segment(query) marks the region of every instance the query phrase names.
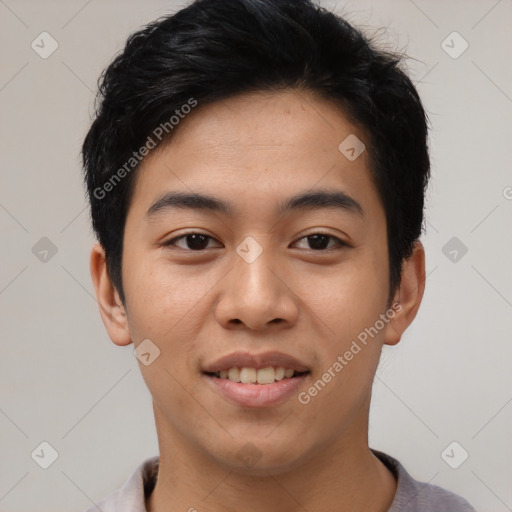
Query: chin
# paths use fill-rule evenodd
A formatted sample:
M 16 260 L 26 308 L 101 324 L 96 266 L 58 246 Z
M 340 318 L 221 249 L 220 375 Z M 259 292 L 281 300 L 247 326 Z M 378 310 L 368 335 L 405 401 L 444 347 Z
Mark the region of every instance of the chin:
M 219 453 L 217 445 L 209 454 L 217 464 L 228 471 L 241 475 L 249 475 L 257 477 L 265 477 L 283 474 L 301 466 L 309 458 L 308 454 L 312 450 L 307 450 L 303 442 L 299 443 L 296 436 L 290 436 L 291 442 L 282 443 L 278 437 L 272 441 L 263 437 L 246 438 L 245 442 L 239 439 L 233 440 L 231 444 Z

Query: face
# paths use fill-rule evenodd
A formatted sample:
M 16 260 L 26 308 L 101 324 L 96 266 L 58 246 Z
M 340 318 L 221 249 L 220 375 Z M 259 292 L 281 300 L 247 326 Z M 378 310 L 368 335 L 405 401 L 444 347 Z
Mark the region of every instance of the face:
M 333 104 L 304 92 L 290 91 L 244 95 L 197 108 L 182 121 L 172 141 L 149 155 L 139 170 L 125 226 L 122 273 L 126 304 L 117 323 L 124 323 L 124 335 L 106 322 L 114 343 L 140 346 L 150 364 L 138 363 L 152 396 L 159 435 L 178 445 L 204 454 L 233 471 L 249 471 L 256 458 L 258 470 L 279 473 L 330 450 L 367 442 L 367 418 L 371 386 L 383 343 L 398 342 L 400 309 L 387 309 L 389 270 L 385 213 L 369 172 L 367 151 L 354 158 L 354 141 L 365 142 L 365 137 Z M 352 142 L 344 152 L 338 147 L 348 136 Z

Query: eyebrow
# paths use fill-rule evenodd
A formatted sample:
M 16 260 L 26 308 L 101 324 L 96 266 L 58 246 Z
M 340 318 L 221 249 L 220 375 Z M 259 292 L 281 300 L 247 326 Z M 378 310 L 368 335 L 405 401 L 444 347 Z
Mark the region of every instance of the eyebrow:
M 364 217 L 364 211 L 359 202 L 345 192 L 337 190 L 316 189 L 294 195 L 280 205 L 277 214 L 284 215 L 293 211 L 313 209 L 336 209 L 345 211 L 349 213 Z M 174 191 L 168 193 L 157 199 L 147 211 L 145 216 L 148 220 L 158 214 L 174 209 L 189 209 L 198 211 L 222 213 L 229 216 L 233 216 L 234 210 L 230 204 L 219 199 L 205 194 Z

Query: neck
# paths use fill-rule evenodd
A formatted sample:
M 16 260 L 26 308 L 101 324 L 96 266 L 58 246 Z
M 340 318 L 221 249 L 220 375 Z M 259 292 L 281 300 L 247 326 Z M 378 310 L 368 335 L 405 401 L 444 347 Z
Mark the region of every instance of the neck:
M 211 512 L 224 512 L 228 510 L 244 510 L 250 512 L 265 512 L 272 509 L 284 512 L 335 510 L 367 511 L 384 512 L 388 511 L 396 491 L 396 479 L 386 467 L 369 449 L 367 439 L 367 425 L 353 425 L 343 437 L 335 442 L 327 445 L 306 460 L 298 462 L 284 469 L 257 473 L 225 467 L 188 443 L 186 439 L 178 433 L 164 427 L 165 423 L 155 409 L 160 452 L 160 459 L 157 483 L 146 503 L 147 512 L 166 512 L 207 510 Z

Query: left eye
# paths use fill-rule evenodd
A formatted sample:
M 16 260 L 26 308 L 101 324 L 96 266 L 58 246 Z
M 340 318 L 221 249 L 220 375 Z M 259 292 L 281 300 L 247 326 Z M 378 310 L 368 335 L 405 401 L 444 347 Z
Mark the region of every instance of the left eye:
M 207 249 L 208 241 L 216 239 L 207 235 L 199 233 L 188 233 L 175 238 L 165 243 L 164 246 L 177 246 L 183 249 L 197 252 Z M 327 249 L 331 249 L 337 246 L 344 246 L 348 245 L 336 237 L 322 233 L 313 233 L 301 238 L 298 242 L 304 240 L 308 240 L 310 247 L 305 249 L 308 249 L 318 251 L 323 251 Z M 185 239 L 185 244 L 187 247 L 178 246 L 177 242 Z M 335 242 L 334 246 L 328 247 L 331 240 Z
M 302 238 L 298 241 L 305 240 L 309 240 L 310 249 L 317 251 L 318 250 L 324 250 L 328 249 L 329 241 L 330 239 L 335 241 L 334 247 L 338 246 L 344 246 L 348 245 L 336 237 L 329 235 L 321 233 L 313 233 Z

